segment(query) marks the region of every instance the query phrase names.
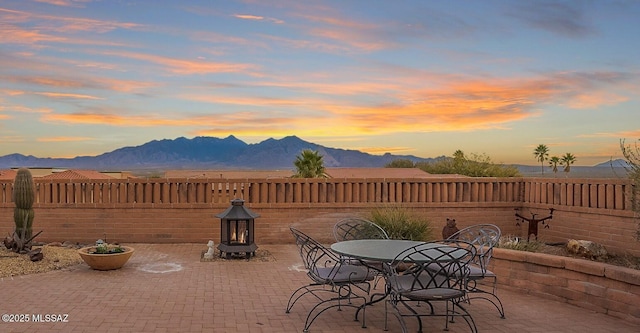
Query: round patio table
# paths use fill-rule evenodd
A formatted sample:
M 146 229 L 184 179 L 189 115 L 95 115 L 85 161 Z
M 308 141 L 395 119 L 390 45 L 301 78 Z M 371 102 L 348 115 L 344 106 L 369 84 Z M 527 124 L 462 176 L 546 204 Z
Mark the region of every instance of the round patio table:
M 388 263 L 393 261 L 399 253 L 407 249 L 414 246 L 425 243 L 420 241 L 385 239 L 363 239 L 361 240 L 351 240 L 335 243 L 331 245 L 331 249 L 335 252 L 341 255 L 357 259 L 369 261 L 385 262 Z

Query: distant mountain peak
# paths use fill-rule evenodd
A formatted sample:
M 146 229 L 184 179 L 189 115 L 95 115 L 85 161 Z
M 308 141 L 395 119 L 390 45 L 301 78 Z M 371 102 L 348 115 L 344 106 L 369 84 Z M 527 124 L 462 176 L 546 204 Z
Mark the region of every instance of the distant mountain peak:
M 397 158 L 407 158 L 416 161 L 427 161 L 432 160 L 411 156 L 399 156 L 388 154 L 381 156 L 372 155 L 355 150 L 326 147 L 306 141 L 294 135 L 278 139 L 269 138 L 259 143 L 249 145 L 231 134 L 223 139 L 205 136 L 199 136 L 192 139 L 184 138 L 153 140 L 141 145 L 124 147 L 96 156 L 86 156 L 69 159 L 27 157 L 20 154 L 13 154 L 0 157 L 0 169 L 24 166 L 35 167 L 78 168 L 101 170 L 169 169 L 196 169 L 211 168 L 228 169 L 232 168 L 271 169 L 291 168 L 296 157 L 305 149 L 321 150 L 329 167 L 381 167 Z

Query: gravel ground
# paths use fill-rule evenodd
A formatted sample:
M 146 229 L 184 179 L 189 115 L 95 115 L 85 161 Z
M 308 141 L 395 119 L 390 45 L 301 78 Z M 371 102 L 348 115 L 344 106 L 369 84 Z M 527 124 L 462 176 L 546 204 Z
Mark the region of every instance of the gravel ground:
M 37 273 L 41 273 L 53 270 L 56 270 L 79 264 L 83 262 L 78 253 L 76 248 L 72 248 L 60 246 L 52 246 L 48 245 L 40 246 L 34 246 L 33 249 L 40 247 L 45 257 L 40 261 L 32 262 L 27 254 L 18 254 L 11 251 L 0 245 L 0 278 Z
M 0 278 L 46 272 L 65 268 L 83 263 L 75 247 L 57 246 L 52 245 L 34 246 L 35 249 L 41 246 L 44 256 L 43 260 L 36 262 L 30 261 L 29 256 L 25 254 L 17 254 L 0 245 Z M 640 258 L 627 256 L 611 257 L 607 262 L 612 264 L 636 269 L 640 269 Z M 540 252 L 557 255 L 570 256 L 564 247 L 558 246 L 546 246 L 538 251 Z M 268 251 L 258 250 L 255 257 L 250 258 L 251 261 L 276 261 Z M 201 258 L 201 261 L 224 261 L 229 259 L 219 257 L 219 253 L 216 252 L 214 258 L 209 260 Z M 235 258 L 229 260 L 245 260 L 247 259 Z
M 597 261 L 613 265 L 625 267 L 640 270 L 640 257 L 637 257 L 629 255 L 610 255 L 605 259 L 601 260 L 597 260 Z M 583 259 L 588 260 L 584 258 L 575 256 L 568 251 L 564 245 L 559 245 L 553 246 L 549 245 L 545 245 L 536 251 L 537 252 L 549 254 Z

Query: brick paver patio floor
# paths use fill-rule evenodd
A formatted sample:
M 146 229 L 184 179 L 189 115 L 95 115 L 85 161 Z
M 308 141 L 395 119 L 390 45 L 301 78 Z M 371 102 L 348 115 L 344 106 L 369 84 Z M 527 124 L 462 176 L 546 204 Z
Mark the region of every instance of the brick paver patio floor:
M 5 314 L 27 314 L 31 322 L 15 323 L 0 322 L 0 332 L 96 332 L 105 333 L 128 332 L 302 332 L 307 309 L 312 305 L 312 298 L 302 299 L 288 315 L 284 311 L 291 292 L 308 281 L 294 245 L 265 245 L 259 247 L 270 251 L 276 262 L 234 261 L 200 262 L 200 253 L 207 247 L 202 244 L 129 244 L 136 248 L 136 252 L 127 265 L 120 270 L 101 272 L 92 270 L 83 264 L 64 270 L 32 275 L 0 279 L 0 313 Z M 556 301 L 519 293 L 515 290 L 503 288 L 498 291 L 505 306 L 507 319 L 500 319 L 495 309 L 487 302 L 474 302 L 468 307 L 476 322 L 480 332 L 640 332 L 640 327 L 610 316 Z M 366 309 L 367 328 L 361 328 L 360 323 L 353 320 L 354 310 L 348 307 L 341 312 L 330 310 L 322 314 L 311 327 L 310 332 L 383 332 L 384 320 L 384 303 L 380 303 Z M 425 318 L 425 332 L 441 332 L 444 325 L 444 318 Z M 33 316 L 39 314 L 68 315 L 63 322 L 33 322 Z M 461 319 L 450 326 L 450 332 L 469 332 L 467 325 Z M 399 325 L 395 317 L 389 316 L 389 332 L 400 332 Z M 416 331 L 415 321 L 408 321 L 411 330 Z

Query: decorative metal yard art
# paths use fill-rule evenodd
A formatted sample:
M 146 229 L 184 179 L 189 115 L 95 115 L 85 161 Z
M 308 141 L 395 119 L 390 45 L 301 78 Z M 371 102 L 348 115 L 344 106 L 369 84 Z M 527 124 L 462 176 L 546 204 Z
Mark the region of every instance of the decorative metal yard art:
M 519 207 L 514 210 L 516 211 L 515 215 L 517 218 L 517 225 L 519 226 L 521 222 L 529 222 L 527 236 L 527 240 L 528 242 L 530 237 L 533 233 L 537 241 L 538 231 L 538 224 L 541 223 L 545 228 L 549 228 L 549 222 L 544 222 L 553 218 L 554 208 L 549 208 L 549 215 L 543 218 L 535 218 L 539 214 L 531 213 L 532 217 L 528 218 L 523 216 L 519 213 Z

